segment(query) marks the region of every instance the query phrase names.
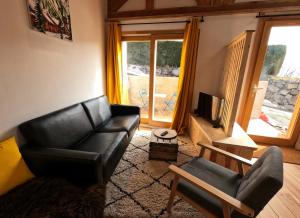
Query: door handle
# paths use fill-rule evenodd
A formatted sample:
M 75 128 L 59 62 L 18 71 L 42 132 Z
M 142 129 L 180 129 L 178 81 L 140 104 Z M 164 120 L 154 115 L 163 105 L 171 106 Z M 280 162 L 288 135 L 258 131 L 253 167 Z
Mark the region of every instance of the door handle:
M 263 90 L 263 88 L 259 87 L 255 84 L 252 89 L 253 93 L 255 93 L 259 90 Z
M 258 86 L 256 83 L 254 86 L 253 84 L 252 92 L 253 98 L 255 96 L 258 90 L 263 90 L 263 88 L 259 87 Z

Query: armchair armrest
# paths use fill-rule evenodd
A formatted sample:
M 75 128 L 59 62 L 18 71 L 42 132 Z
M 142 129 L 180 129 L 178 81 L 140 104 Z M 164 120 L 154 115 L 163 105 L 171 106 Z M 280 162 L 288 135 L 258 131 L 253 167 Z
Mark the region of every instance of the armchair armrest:
M 112 116 L 133 115 L 140 115 L 140 108 L 136 106 L 123 105 L 117 104 L 112 104 L 111 107 Z
M 196 143 L 203 148 L 201 150 L 200 156 L 202 156 L 204 152 L 204 149 L 207 149 L 218 153 L 225 156 L 242 163 L 246 165 L 251 166 L 253 165 L 253 163 L 247 159 L 244 158 L 229 152 L 223 150 L 213 146 L 205 144 L 200 143 Z
M 219 200 L 226 206 L 231 208 L 239 212 L 244 215 L 251 217 L 255 217 L 254 216 L 255 213 L 253 209 L 249 207 L 240 201 L 227 194 L 216 188 L 212 186 L 200 179 L 194 176 L 180 168 L 174 165 L 170 165 L 169 168 L 175 175 L 191 183 L 201 189 L 209 193 Z

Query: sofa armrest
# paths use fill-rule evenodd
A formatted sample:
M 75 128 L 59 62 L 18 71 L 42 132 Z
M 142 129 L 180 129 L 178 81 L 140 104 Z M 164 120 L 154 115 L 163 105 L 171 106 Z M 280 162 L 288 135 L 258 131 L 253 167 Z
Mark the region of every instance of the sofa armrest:
M 123 105 L 117 104 L 112 104 L 111 107 L 112 116 L 116 116 L 133 115 L 140 115 L 140 108 L 136 106 Z
M 63 177 L 68 178 L 76 182 L 82 183 L 86 183 L 95 182 L 103 183 L 103 176 L 102 155 L 94 152 L 89 152 L 74 150 L 50 148 L 31 148 L 26 146 L 21 149 L 22 156 L 32 172 L 38 176 L 59 176 Z
M 94 152 L 88 152 L 75 150 L 67 149 L 47 148 L 40 149 L 30 148 L 22 148 L 22 153 L 23 151 L 25 156 L 29 156 L 33 157 L 35 156 L 47 158 L 56 159 L 61 159 L 65 161 L 77 160 L 86 161 L 97 161 L 99 157 L 99 154 Z

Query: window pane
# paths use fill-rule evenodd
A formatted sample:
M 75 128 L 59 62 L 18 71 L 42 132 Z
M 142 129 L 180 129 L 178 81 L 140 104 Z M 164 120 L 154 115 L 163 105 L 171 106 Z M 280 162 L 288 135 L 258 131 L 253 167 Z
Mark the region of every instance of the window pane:
M 156 68 L 155 72 L 154 93 L 154 100 L 153 119 L 159 121 L 171 122 L 172 120 L 173 112 L 177 97 L 178 84 L 180 68 L 180 64 L 182 45 L 182 40 L 157 40 L 156 43 Z
M 149 117 L 148 113 L 149 109 L 149 83 L 150 65 L 149 67 L 150 61 L 150 42 L 146 41 L 144 42 L 123 42 L 123 49 L 122 47 L 123 55 L 123 78 L 124 82 L 127 82 L 128 86 L 128 92 L 129 104 L 139 106 L 141 109 L 141 118 L 147 118 Z
M 256 94 L 247 133 L 254 135 L 258 135 L 272 137 L 286 137 L 288 132 L 298 97 L 300 88 L 300 64 L 299 60 L 300 40 L 300 26 L 291 26 L 287 27 L 273 27 L 269 36 L 268 45 L 263 67 L 258 85 L 254 90 Z

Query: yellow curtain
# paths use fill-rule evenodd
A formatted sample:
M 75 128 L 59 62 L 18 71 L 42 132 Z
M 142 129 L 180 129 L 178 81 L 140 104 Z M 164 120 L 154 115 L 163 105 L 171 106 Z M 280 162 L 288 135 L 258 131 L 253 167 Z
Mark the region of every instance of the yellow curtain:
M 109 29 L 107 45 L 107 54 L 106 87 L 106 91 L 108 99 L 110 103 L 119 104 L 122 102 L 122 86 L 123 88 L 122 81 L 122 47 L 121 34 L 121 30 L 120 26 L 118 22 L 111 22 L 109 25 Z
M 191 110 L 193 95 L 194 83 L 196 67 L 197 59 L 198 47 L 200 30 L 199 32 L 199 18 L 192 18 L 191 22 L 186 25 L 183 44 L 182 50 L 180 72 L 178 88 L 178 96 L 174 111 L 173 117 L 173 121 L 170 128 L 177 130 L 178 134 L 183 134 L 188 126 L 189 122 L 189 114 Z

